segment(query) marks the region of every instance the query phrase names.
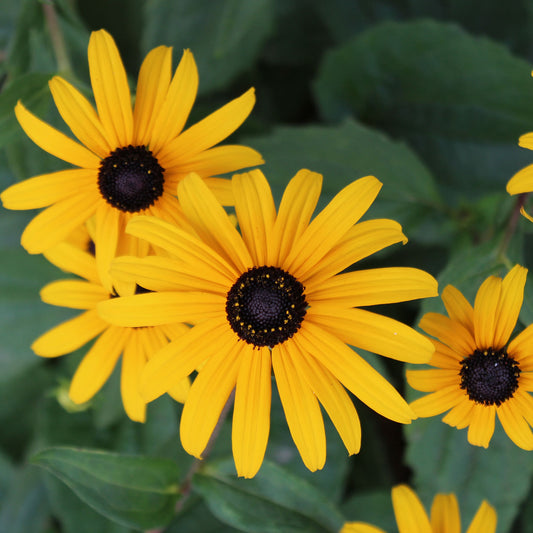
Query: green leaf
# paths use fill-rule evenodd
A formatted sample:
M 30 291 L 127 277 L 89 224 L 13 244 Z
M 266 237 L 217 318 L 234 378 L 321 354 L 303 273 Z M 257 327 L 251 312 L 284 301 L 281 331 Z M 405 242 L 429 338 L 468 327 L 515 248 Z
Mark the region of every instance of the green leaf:
M 236 477 L 232 460 L 208 463 L 193 477 L 193 489 L 204 497 L 212 513 L 221 521 L 243 531 L 267 533 L 280 533 L 301 531 L 310 532 L 325 532 L 338 533 L 344 520 L 337 508 L 330 502 L 326 496 L 311 485 L 278 466 L 265 460 L 257 476 L 248 480 Z
M 372 491 L 366 490 L 365 492 L 357 493 L 348 499 L 342 506 L 342 510 L 348 521 L 357 521 L 366 522 L 381 528 L 387 531 L 394 531 L 396 527 L 395 517 L 392 505 L 391 490 Z
M 436 239 L 443 239 L 443 226 L 447 221 L 442 215 L 443 207 L 432 176 L 425 166 L 405 144 L 393 141 L 384 135 L 353 121 L 346 121 L 342 125 L 326 127 L 320 126 L 280 127 L 267 136 L 244 139 L 242 143 L 252 146 L 261 152 L 266 162 L 261 168 L 269 180 L 278 197 L 291 177 L 302 167 L 324 174 L 322 201 L 328 201 L 345 186 L 356 179 L 368 175 L 373 175 L 383 182 L 383 188 L 369 211 L 369 218 L 387 217 L 398 220 L 409 238 L 435 243 Z
M 415 147 L 435 173 L 444 191 L 453 202 L 463 197 L 478 197 L 489 190 L 501 190 L 511 175 L 531 160 L 531 154 L 517 147 L 518 136 L 533 128 L 533 82 L 530 77 L 531 68 L 528 62 L 511 55 L 507 48 L 484 38 L 476 38 L 454 25 L 425 20 L 401 23 L 386 22 L 372 28 L 327 54 L 322 64 L 314 88 L 321 114 L 329 120 L 339 120 L 348 115 L 358 116 L 367 123 L 385 130 L 395 137 L 403 138 Z
M 146 3 L 146 25 L 143 41 L 143 48 L 145 52 L 158 45 L 172 45 L 180 56 L 183 49 L 190 48 L 197 62 L 200 75 L 199 92 L 204 93 L 223 88 L 251 66 L 257 57 L 261 47 L 270 33 L 274 11 L 272 0 L 220 0 L 216 3 L 209 0 L 184 0 L 177 2 L 170 0 L 153 0 Z
M 32 458 L 32 462 L 47 469 L 65 483 L 86 503 L 105 516 L 125 526 L 141 529 L 147 529 L 166 525 L 172 518 L 178 494 L 177 482 L 179 475 L 177 466 L 173 461 L 143 456 L 127 456 L 109 452 L 63 447 L 55 447 L 41 451 Z

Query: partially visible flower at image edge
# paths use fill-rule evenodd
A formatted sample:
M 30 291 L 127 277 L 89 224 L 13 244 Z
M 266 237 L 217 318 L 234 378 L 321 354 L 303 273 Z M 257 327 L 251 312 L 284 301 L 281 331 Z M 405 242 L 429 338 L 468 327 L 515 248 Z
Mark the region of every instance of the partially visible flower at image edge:
M 450 285 L 443 290 L 442 297 L 448 316 L 438 313 L 427 313 L 421 319 L 420 328 L 433 337 L 436 351 L 428 364 L 435 368 L 422 370 L 407 370 L 407 382 L 416 390 L 431 393 L 413 401 L 410 405 L 419 417 L 430 417 L 449 411 L 442 421 L 459 429 L 468 428 L 468 442 L 477 446 L 488 447 L 495 428 L 495 419 L 497 415 L 506 433 L 517 446 L 526 450 L 533 450 L 533 433 L 529 425 L 533 422 L 533 398 L 530 393 L 533 389 L 533 325 L 529 326 L 509 341 L 517 322 L 522 304 L 527 270 L 516 264 L 503 279 L 492 275 L 486 279 L 478 290 L 473 308 L 458 289 Z
M 140 396 L 139 387 L 141 373 L 148 359 L 158 350 L 174 339 L 188 331 L 189 327 L 180 323 L 144 328 L 126 328 L 113 325 L 99 317 L 96 308 L 98 303 L 117 296 L 106 289 L 99 279 L 94 256 L 88 251 L 70 242 L 64 242 L 54 246 L 45 253 L 48 260 L 64 271 L 78 275 L 82 279 L 68 279 L 53 281 L 41 289 L 41 298 L 45 303 L 84 311 L 83 312 L 51 329 L 35 340 L 31 347 L 38 356 L 50 358 L 61 356 L 77 350 L 93 339 L 97 339 L 83 357 L 74 375 L 68 391 L 69 398 L 77 405 L 90 401 L 109 378 L 121 356 L 121 394 L 124 408 L 130 419 L 144 423 L 146 416 L 146 401 Z M 183 403 L 190 387 L 190 379 L 186 378 L 174 386 L 169 392 L 174 399 Z
M 398 485 L 392 489 L 392 497 L 394 512 L 399 533 L 461 533 L 460 509 L 455 494 L 438 494 L 434 497 L 429 518 L 419 498 L 411 488 L 405 485 Z M 483 501 L 477 511 L 466 533 L 495 533 L 497 524 L 497 515 L 493 507 L 488 502 Z M 383 529 L 361 522 L 349 522 L 344 524 L 340 533 L 385 533 Z
M 143 245 L 122 233 L 128 219 L 138 214 L 151 214 L 178 224 L 185 222 L 175 195 L 177 182 L 193 170 L 205 180 L 225 205 L 232 204 L 230 181 L 214 176 L 264 163 L 261 155 L 251 148 L 238 145 L 214 146 L 234 132 L 247 118 L 255 103 L 255 93 L 251 89 L 202 120 L 183 131 L 196 97 L 199 82 L 197 69 L 192 53 L 186 49 L 173 77 L 171 72 L 172 52 L 171 47 L 159 46 L 148 53 L 140 68 L 133 110 L 126 72 L 113 38 L 104 29 L 91 33 L 88 49 L 89 69 L 97 112 L 83 94 L 62 77 L 56 76 L 48 83 L 59 113 L 81 144 L 36 117 L 19 102 L 15 109 L 16 117 L 27 135 L 43 150 L 77 167 L 34 177 L 10 186 L 0 196 L 5 208 L 18 210 L 46 208 L 31 221 L 22 234 L 21 243 L 30 254 L 40 253 L 65 239 L 69 233 L 95 215 L 96 225 L 95 243 L 98 268 L 102 280 L 111 291 L 108 273 L 109 262 L 118 253 L 146 255 Z
M 191 331 L 165 347 L 149 361 L 144 373 L 142 393 L 149 402 L 203 364 L 192 385 L 183 410 L 180 430 L 182 444 L 187 452 L 200 458 L 230 394 L 235 389 L 232 437 L 233 454 L 239 476 L 253 477 L 262 464 L 270 429 L 271 375 L 272 368 L 290 431 L 305 465 L 313 471 L 323 467 L 326 455 L 326 438 L 320 403 L 331 418 L 350 455 L 360 451 L 361 431 L 358 415 L 345 387 L 378 413 L 399 423 L 409 423 L 414 415 L 403 398 L 377 371 L 347 345 L 352 345 L 394 359 L 416 363 L 428 362 L 433 350 L 431 342 L 405 324 L 358 307 L 437 296 L 437 282 L 428 273 L 412 268 L 382 268 L 340 273 L 354 263 L 394 243 L 406 241 L 399 224 L 386 218 L 357 223 L 377 196 L 382 184 L 371 175 L 349 184 L 311 221 L 321 190 L 323 176 L 303 169 L 288 184 L 277 213 L 269 183 L 258 169 L 246 174 L 234 175 L 231 181 L 240 233 L 202 180 L 192 173 L 178 185 L 178 195 L 184 212 L 197 237 L 154 217 L 137 217 L 129 222 L 127 231 L 165 250 L 170 257 L 120 257 L 112 263 L 112 275 L 157 292 L 115 299 L 99 304 L 98 310 L 108 321 L 122 326 L 160 325 L 172 320 L 193 324 Z

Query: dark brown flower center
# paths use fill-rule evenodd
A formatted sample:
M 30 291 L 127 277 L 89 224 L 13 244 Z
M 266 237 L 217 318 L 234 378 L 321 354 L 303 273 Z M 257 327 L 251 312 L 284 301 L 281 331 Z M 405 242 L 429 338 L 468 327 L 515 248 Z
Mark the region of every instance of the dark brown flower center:
M 151 206 L 163 194 L 164 170 L 150 151 L 144 146 L 129 146 L 115 150 L 107 157 L 101 161 L 98 177 L 98 184 L 101 195 L 109 204 L 125 212 L 138 212 Z
M 465 390 L 471 400 L 484 405 L 499 405 L 511 398 L 518 387 L 518 380 L 521 372 L 518 362 L 508 355 L 505 349 L 495 351 L 491 348 L 482 351 L 478 349 L 471 355 L 461 361 L 462 367 L 460 371 L 461 381 L 461 388 Z
M 226 311 L 227 319 L 234 332 L 244 341 L 257 347 L 266 346 L 272 347 L 289 339 L 298 331 L 306 313 L 307 303 L 305 299 L 304 286 L 290 274 L 279 268 L 263 266 L 250 269 L 240 276 L 227 294 Z

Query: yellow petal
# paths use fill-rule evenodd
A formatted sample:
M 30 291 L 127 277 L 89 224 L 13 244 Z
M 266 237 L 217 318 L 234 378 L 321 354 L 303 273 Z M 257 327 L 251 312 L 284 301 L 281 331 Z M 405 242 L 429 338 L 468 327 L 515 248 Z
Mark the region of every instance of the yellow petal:
M 461 526 L 459 506 L 456 496 L 453 494 L 437 494 L 434 498 L 431 510 L 431 524 L 433 531 L 445 533 L 461 533 Z
M 519 333 L 509 344 L 507 350 L 508 354 L 520 363 L 522 369 L 524 361 L 530 359 L 533 354 L 533 323 Z
M 525 450 L 533 450 L 533 433 L 529 425 L 520 412 L 518 403 L 513 401 L 514 397 L 499 406 L 496 411 L 503 428 L 511 440 L 519 447 Z
M 114 148 L 111 146 L 106 138 L 104 130 L 99 118 L 94 109 L 87 99 L 75 88 L 68 82 L 59 76 L 55 76 L 49 83 L 49 86 L 56 105 L 63 119 L 80 142 L 101 158 L 107 157 Z
M 213 354 L 204 365 L 193 382 L 183 409 L 180 425 L 180 433 L 182 446 L 190 454 L 200 458 L 220 417 L 221 412 L 226 404 L 231 393 L 235 386 L 244 349 L 244 343 L 234 344 L 231 351 L 220 350 Z
M 533 149 L 533 132 L 528 132 L 528 133 L 521 135 L 518 142 L 519 146 L 529 149 Z
M 348 231 L 368 209 L 376 197 L 381 187 L 381 183 L 374 176 L 367 176 L 352 183 L 339 192 L 324 209 L 314 218 L 298 240 L 294 244 L 282 266 L 285 270 L 289 271 L 299 279 L 305 279 L 309 272 L 312 272 L 315 266 Z
M 487 448 L 494 432 L 496 408 L 495 406 L 487 406 L 475 403 L 472 410 L 470 424 L 468 430 L 468 442 L 473 445 Z
M 115 258 L 118 244 L 119 236 L 124 230 L 125 222 L 123 214 L 117 209 L 111 206 L 106 203 L 102 202 L 97 209 L 95 219 L 95 254 L 98 273 L 102 284 L 109 292 L 113 292 L 113 281 L 110 275 L 110 269 L 111 261 Z
M 122 357 L 121 380 L 121 392 L 122 400 L 126 413 L 130 419 L 139 422 L 144 422 L 146 417 L 146 404 L 140 393 L 140 377 L 146 363 L 147 357 L 143 340 L 143 329 L 138 330 L 132 330 L 129 338 L 124 347 L 124 351 Z
M 372 409 L 384 416 L 392 420 L 403 423 L 408 423 L 416 417 L 411 409 L 395 389 L 375 370 L 357 354 L 335 336 L 308 321 L 304 321 L 298 333 L 292 339 L 303 353 L 309 353 L 319 361 L 349 390 Z
M 265 347 L 253 349 L 251 345 L 245 345 L 240 356 L 241 361 L 236 385 L 232 432 L 232 448 L 237 474 L 246 478 L 253 478 L 262 464 L 268 440 L 270 425 L 271 391 L 271 359 L 270 350 Z
M 30 112 L 19 101 L 15 108 L 15 113 L 18 121 L 21 126 L 30 139 L 42 149 L 56 157 L 74 165 L 83 168 L 97 170 L 100 164 L 100 158 L 89 150 L 38 118 Z
M 464 394 L 456 405 L 443 417 L 442 421 L 447 424 L 458 429 L 466 428 L 470 423 L 473 408 L 475 404 L 474 402 L 470 400 L 466 394 Z
M 310 303 L 317 301 L 329 302 L 348 307 L 358 307 L 400 302 L 429 297 L 438 296 L 438 290 L 437 281 L 429 274 L 416 268 L 400 267 L 390 267 L 356 271 L 337 275 L 325 281 L 314 291 L 306 291 Z
M 268 264 L 275 265 L 281 265 L 294 245 L 299 239 L 309 224 L 320 195 L 322 184 L 322 175 L 308 170 L 302 169 L 291 179 L 284 192 L 279 208 L 272 235 L 272 241 L 268 251 Z
M 527 274 L 527 269 L 517 264 L 505 277 L 502 282 L 501 289 L 501 293 L 496 314 L 496 320 L 493 347 L 499 349 L 506 345 L 515 327 L 522 306 L 524 290 Z
M 495 533 L 497 525 L 497 515 L 495 510 L 487 501 L 483 501 L 466 532 L 467 533 Z
M 407 379 L 410 386 L 417 390 L 425 392 L 433 392 L 449 386 L 455 386 L 459 387 L 460 383 L 460 379 L 457 370 L 431 369 L 425 370 L 407 370 L 406 373 Z
M 241 96 L 233 100 L 199 122 L 190 127 L 161 149 L 159 156 L 171 167 L 186 159 L 214 146 L 225 139 L 239 127 L 249 115 L 255 103 L 255 90 L 251 88 Z
M 157 116 L 153 128 L 150 149 L 157 153 L 168 143 L 180 134 L 186 122 L 195 100 L 198 88 L 198 73 L 195 61 L 192 53 L 188 50 L 184 50 L 183 55 L 173 78 L 170 84 L 165 98 L 160 108 L 156 110 Z
M 308 309 L 306 319 L 319 325 L 346 343 L 356 347 L 398 360 L 413 363 L 428 363 L 434 351 L 434 347 L 431 341 L 420 333 L 400 322 L 390 318 L 361 309 L 339 309 L 336 305 L 322 304 L 316 304 Z
M 442 299 L 447 311 L 449 317 L 463 326 L 470 331 L 474 331 L 474 309 L 460 291 L 451 285 L 445 287 L 442 293 Z
M 59 202 L 47 208 L 36 216 L 26 227 L 21 237 L 21 245 L 31 254 L 42 253 L 53 246 L 64 240 L 78 227 L 84 223 L 94 214 L 99 198 L 88 189 Z
M 430 360 L 429 364 L 435 367 L 446 369 L 452 369 L 459 373 L 460 367 L 460 361 L 464 358 L 462 356 L 448 346 L 434 339 L 430 339 L 435 347 L 435 352 Z
M 259 170 L 254 170 L 249 173 L 234 175 L 232 179 L 233 193 L 235 200 L 235 208 L 243 240 L 246 244 L 255 265 L 263 265 L 268 264 L 268 249 L 271 244 L 271 237 L 274 221 L 276 217 L 276 210 L 270 187 L 263 173 Z
M 72 319 L 66 321 L 53 328 L 36 339 L 31 346 L 32 350 L 38 355 L 44 357 L 54 357 L 66 354 L 78 349 L 98 335 L 108 327 L 107 323 L 99 318 L 95 310 L 89 310 Z
M 463 393 L 456 384 L 443 388 L 433 393 L 424 396 L 410 403 L 410 406 L 417 416 L 422 417 L 431 417 L 442 413 L 455 406 L 459 401 L 460 403 Z M 409 384 L 414 388 L 410 380 L 413 374 L 409 373 L 407 377 Z
M 385 533 L 385 531 L 380 528 L 361 522 L 352 522 L 348 523 L 345 523 L 341 529 L 340 533 Z
M 99 116 L 110 145 L 115 148 L 128 146 L 133 142 L 133 115 L 131 105 L 131 97 L 126 74 L 119 52 L 112 37 L 104 30 L 92 32 L 89 42 L 88 54 L 91 82 Z
M 501 278 L 490 276 L 482 284 L 477 293 L 474 305 L 474 328 L 476 347 L 482 350 L 495 346 L 494 345 L 498 306 L 501 294 L 502 282 Z
M 134 127 L 133 142 L 134 146 L 147 146 L 152 149 L 150 142 L 155 121 L 158 115 L 167 93 L 170 82 L 171 76 L 172 48 L 160 45 L 149 52 L 143 62 L 139 72 L 133 116 Z
M 284 343 L 277 346 L 272 353 L 272 363 L 277 386 L 287 422 L 293 440 L 306 467 L 313 472 L 324 467 L 326 456 L 326 438 L 323 420 L 319 404 L 313 392 L 298 373 L 292 361 L 292 347 L 290 343 Z
M 88 191 L 92 190 L 96 191 L 96 174 L 94 170 L 80 169 L 70 169 L 33 177 L 13 185 L 9 187 L 1 193 L 0 197 L 5 208 L 15 210 L 22 210 L 46 207 L 55 203 L 76 195 L 83 189 Z
M 533 191 L 533 165 L 529 165 L 519 171 L 511 177 L 507 184 L 506 189 L 509 194 L 512 195 Z
M 447 345 L 463 357 L 473 354 L 477 347 L 473 337 L 473 334 L 458 322 L 453 321 L 449 318 L 438 313 L 426 313 L 422 318 L 419 325 L 426 333 L 438 339 L 443 343 Z
M 97 340 L 89 351 L 82 360 L 75 373 L 70 386 L 69 395 L 72 401 L 77 404 L 85 403 L 89 400 L 97 393 L 107 380 L 115 366 L 117 361 L 123 350 L 131 331 L 123 328 L 117 328 L 110 326 Z
M 395 516 L 399 531 L 399 533 L 432 533 L 431 525 L 421 502 L 417 495 L 406 485 L 398 485 L 392 489 L 392 499 Z
M 233 225 L 223 207 L 218 203 L 201 178 L 194 174 L 190 174 L 178 185 L 178 195 L 182 208 L 188 219 L 202 240 L 230 264 L 234 266 L 237 271 L 241 273 L 252 267 L 253 262 L 249 252 L 241 236 Z
M 74 280 L 60 280 L 49 283 L 41 289 L 40 294 L 42 300 L 46 303 L 58 306 L 67 307 L 75 309 L 94 309 L 98 303 L 108 299 L 109 295 L 108 291 L 99 285 L 90 282 Z
M 97 272 L 95 259 L 93 255 L 83 250 L 78 247 L 66 242 L 62 242 L 51 248 L 44 254 L 47 259 L 56 266 L 64 271 L 72 273 L 96 284 L 100 284 L 99 276 Z

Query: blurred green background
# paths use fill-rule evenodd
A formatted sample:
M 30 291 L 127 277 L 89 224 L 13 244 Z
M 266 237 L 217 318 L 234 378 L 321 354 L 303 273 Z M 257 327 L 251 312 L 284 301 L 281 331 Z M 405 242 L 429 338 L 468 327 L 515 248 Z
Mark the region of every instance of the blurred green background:
M 58 72 L 90 93 L 86 48 L 91 30 L 106 28 L 117 41 L 133 87 L 142 60 L 150 49 L 161 44 L 173 46 L 176 66 L 183 48 L 191 48 L 200 70 L 199 96 L 190 119 L 192 124 L 254 85 L 258 101 L 249 119 L 229 140 L 257 148 L 267 161 L 263 169 L 278 198 L 297 169 L 307 168 L 324 174 L 322 206 L 342 187 L 355 179 L 372 173 L 385 184 L 368 216 L 398 219 L 410 240 L 363 262 L 364 267 L 402 265 L 420 267 L 438 277 L 441 288 L 451 282 L 472 298 L 482 280 L 491 273 L 504 274 L 512 264 L 533 265 L 532 224 L 516 216 L 515 201 L 504 190 L 510 176 L 533 161 L 533 154 L 517 146 L 518 136 L 533 129 L 533 1 L 375 0 L 1 0 L 0 9 L 0 189 L 34 175 L 64 168 L 63 164 L 33 145 L 18 126 L 12 109 L 18 99 L 55 126 L 64 130 L 46 84 Z M 410 482 L 428 507 L 436 492 L 455 492 L 459 498 L 464 528 L 484 498 L 498 511 L 498 532 L 533 533 L 531 482 L 533 455 L 514 447 L 499 426 L 488 451 L 467 445 L 466 431 L 451 429 L 438 419 L 418 420 L 406 428 L 385 420 L 354 399 L 363 422 L 362 453 L 350 459 L 328 421 L 328 457 L 324 470 L 313 474 L 305 469 L 291 440 L 278 398 L 273 398 L 271 435 L 265 464 L 254 481 L 236 480 L 231 466 L 230 422 L 225 425 L 207 466 L 193 478 L 191 493 L 176 517 L 173 511 L 176 495 L 146 489 L 151 474 L 162 474 L 165 483 L 183 479 L 192 460 L 179 446 L 179 406 L 164 397 L 149 406 L 146 425 L 130 422 L 122 410 L 116 374 L 87 408 L 74 413 L 65 397 L 66 387 L 84 351 L 54 360 L 39 359 L 29 348 L 33 339 L 71 314 L 39 302 L 39 289 L 47 282 L 65 276 L 39 256 L 28 256 L 19 243 L 21 231 L 34 213 L 0 210 L 0 533 L 121 533 L 158 528 L 167 533 L 223 531 L 335 531 L 344 519 L 367 521 L 393 532 L 395 528 L 389 489 L 396 483 Z M 443 309 L 436 300 L 383 307 L 379 311 L 415 326 L 421 311 Z M 415 397 L 404 384 L 403 365 L 363 354 L 409 398 Z M 138 461 L 112 455 L 80 456 L 71 451 L 42 452 L 52 446 L 72 446 L 134 455 Z M 519 327 L 533 323 L 533 288 L 529 280 Z M 102 475 L 113 464 L 115 482 Z

